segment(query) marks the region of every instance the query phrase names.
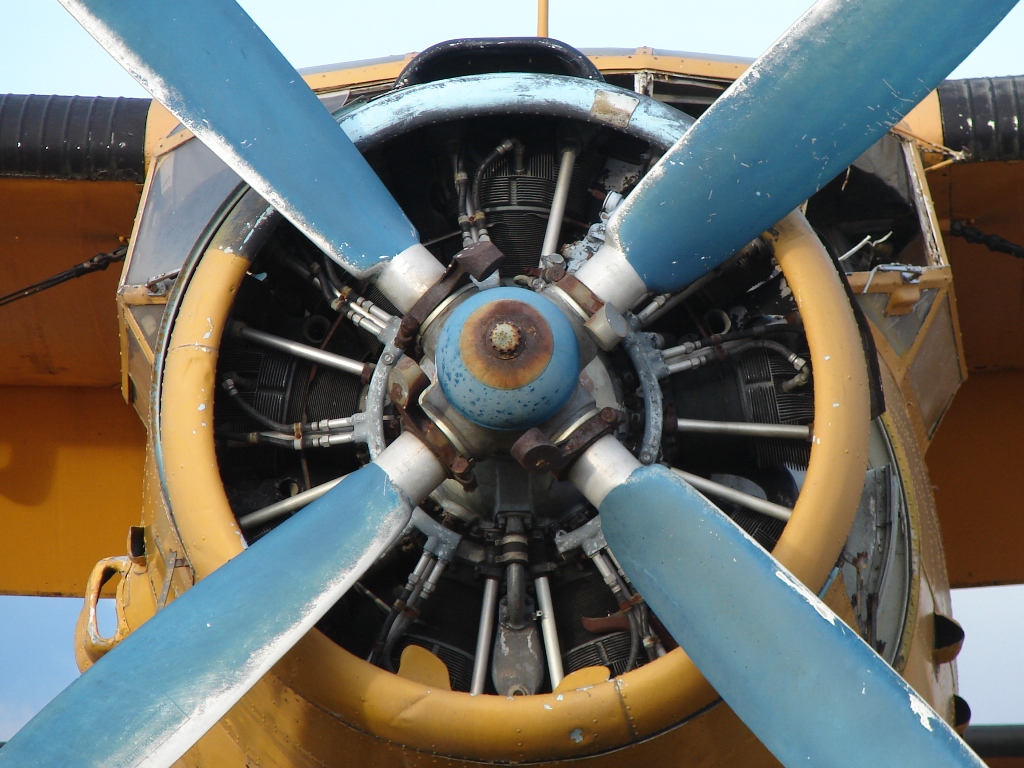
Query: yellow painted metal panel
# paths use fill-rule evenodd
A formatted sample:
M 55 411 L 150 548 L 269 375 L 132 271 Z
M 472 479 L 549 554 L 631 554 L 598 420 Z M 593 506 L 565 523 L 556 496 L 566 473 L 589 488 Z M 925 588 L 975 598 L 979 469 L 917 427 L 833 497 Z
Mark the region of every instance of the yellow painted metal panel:
M 69 181 L 1 178 L 0 189 L 0 295 L 15 291 L 117 247 L 131 232 L 141 188 L 133 182 Z M 119 269 L 115 266 L 102 273 L 91 274 L 0 308 L 0 385 L 109 386 L 119 383 L 118 325 L 115 298 Z
M 1024 447 L 1024 313 L 1024 262 L 1006 254 L 989 252 L 985 246 L 948 236 L 950 221 L 965 220 L 985 232 L 995 234 L 1017 243 L 1024 242 L 1024 198 L 1018 193 L 1024 183 L 1024 162 L 958 163 L 927 174 L 938 217 L 944 230 L 956 291 L 956 310 L 969 377 L 951 404 L 926 456 L 936 487 L 935 494 L 952 585 L 956 587 L 1024 583 L 1024 563 L 1015 544 L 1024 533 L 1024 518 L 1021 514 L 1024 485 L 1018 466 Z
M 304 74 L 303 78 L 313 91 L 319 93 L 332 91 L 355 85 L 366 86 L 377 83 L 387 86 L 396 79 L 406 65 L 416 54 L 408 53 L 403 58 L 366 65 L 361 65 L 357 62 L 337 64 L 338 69 Z
M 750 62 L 739 60 L 730 60 L 717 57 L 701 58 L 701 54 L 693 54 L 686 56 L 657 55 L 651 48 L 639 48 L 633 53 L 602 55 L 598 54 L 588 56 L 603 74 L 618 72 L 633 72 L 642 70 L 726 80 L 735 80 L 749 67 Z
M 128 527 L 140 521 L 145 432 L 131 408 L 124 403 L 117 388 L 56 387 L 0 387 L 0 594 L 82 596 L 92 566 L 101 558 L 125 553 Z
M 1024 583 L 1024 560 L 1021 556 L 1019 543 L 1024 537 L 1024 518 L 1021 514 L 1021 501 L 1024 497 L 1024 478 L 1020 471 L 1020 458 L 1024 452 L 1024 371 L 973 372 L 955 398 L 926 456 L 935 491 L 951 585 L 955 587 Z
M 1018 193 L 1024 184 L 1024 162 L 959 163 L 927 174 L 936 212 L 943 230 L 956 288 L 957 308 L 968 370 L 1020 368 L 1024 366 L 1024 262 L 1009 255 L 991 252 L 983 244 L 970 244 L 961 238 L 949 237 L 948 231 L 951 220 L 966 220 L 984 232 L 995 234 L 1016 243 L 1024 243 L 1024 197 Z

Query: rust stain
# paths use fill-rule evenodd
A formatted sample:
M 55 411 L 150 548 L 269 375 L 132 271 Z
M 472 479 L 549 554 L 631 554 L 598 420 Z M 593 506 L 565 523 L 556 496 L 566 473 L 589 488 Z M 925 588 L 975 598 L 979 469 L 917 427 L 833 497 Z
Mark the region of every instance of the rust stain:
M 482 306 L 469 316 L 460 335 L 460 352 L 467 369 L 483 384 L 500 389 L 518 389 L 535 380 L 546 368 L 553 354 L 553 338 L 548 324 L 536 310 L 523 302 L 512 300 L 499 300 Z

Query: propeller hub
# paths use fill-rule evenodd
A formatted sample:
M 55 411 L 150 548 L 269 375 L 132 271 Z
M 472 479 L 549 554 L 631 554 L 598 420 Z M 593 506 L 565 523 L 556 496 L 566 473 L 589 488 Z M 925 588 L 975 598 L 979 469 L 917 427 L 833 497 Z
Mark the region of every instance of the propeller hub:
M 435 359 L 440 385 L 447 399 L 458 412 L 471 421 L 487 428 L 507 430 L 527 429 L 553 416 L 571 396 L 579 377 L 579 349 L 572 325 L 550 300 L 531 291 L 519 288 L 496 288 L 479 293 L 461 304 L 452 314 L 440 333 Z

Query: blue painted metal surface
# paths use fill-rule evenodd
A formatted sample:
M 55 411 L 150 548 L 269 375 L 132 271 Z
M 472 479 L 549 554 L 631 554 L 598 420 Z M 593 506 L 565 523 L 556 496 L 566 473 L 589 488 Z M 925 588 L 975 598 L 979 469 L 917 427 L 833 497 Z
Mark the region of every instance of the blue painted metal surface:
M 945 722 L 848 626 L 751 538 L 695 490 L 661 465 L 636 469 L 626 482 L 611 491 L 600 505 L 602 528 L 611 548 L 634 585 L 704 675 L 736 713 L 784 765 L 829 768 L 938 768 L 982 768 L 983 764 Z
M 618 246 L 650 290 L 660 293 L 679 289 L 709 271 L 798 206 L 854 161 L 958 65 L 1014 6 L 1016 0 L 966 0 L 939 6 L 932 0 L 820 0 L 734 83 L 645 177 L 608 224 L 608 242 Z
M 468 117 L 520 115 L 548 116 L 579 121 L 602 126 L 613 125 L 616 129 L 651 142 L 658 151 L 665 151 L 673 145 L 694 121 L 692 117 L 653 99 L 613 85 L 559 75 L 520 73 L 490 73 L 449 79 L 392 91 L 347 112 L 341 118 L 341 124 L 349 137 L 362 151 L 421 127 Z M 618 98 L 623 105 L 635 104 L 628 116 L 599 108 L 601 104 L 610 101 L 609 96 Z
M 566 317 L 549 299 L 524 288 L 492 288 L 477 294 L 460 304 L 447 321 L 439 337 L 435 359 L 439 382 L 446 397 L 457 411 L 472 422 L 488 428 L 507 430 L 531 428 L 556 414 L 573 393 L 579 378 L 580 364 L 578 343 L 572 327 Z M 460 336 L 465 322 L 475 311 L 492 302 L 501 300 L 515 300 L 529 305 L 543 317 L 551 330 L 554 352 L 545 369 L 533 381 L 514 389 L 502 389 L 484 384 L 467 369 L 460 352 Z
M 196 742 L 351 586 L 401 532 L 411 517 L 411 505 L 382 469 L 370 463 L 199 583 L 140 627 L 64 691 L 0 750 L 0 766 L 43 768 L 62 766 L 94 766 L 98 768 L 169 765 Z
M 62 0 L 63 5 L 123 67 L 250 185 L 349 272 L 362 276 L 420 240 L 416 231 L 377 176 L 291 65 L 233 0 L 182 0 L 170 8 L 158 3 L 105 0 Z

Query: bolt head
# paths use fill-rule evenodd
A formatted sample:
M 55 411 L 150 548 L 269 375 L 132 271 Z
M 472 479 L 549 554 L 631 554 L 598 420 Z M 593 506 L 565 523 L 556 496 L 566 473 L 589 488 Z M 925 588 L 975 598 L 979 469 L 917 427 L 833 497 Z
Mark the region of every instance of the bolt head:
M 494 324 L 489 336 L 492 347 L 499 357 L 507 359 L 517 356 L 521 348 L 522 340 L 520 328 L 512 322 L 505 321 Z

